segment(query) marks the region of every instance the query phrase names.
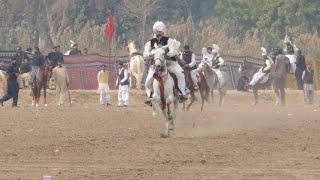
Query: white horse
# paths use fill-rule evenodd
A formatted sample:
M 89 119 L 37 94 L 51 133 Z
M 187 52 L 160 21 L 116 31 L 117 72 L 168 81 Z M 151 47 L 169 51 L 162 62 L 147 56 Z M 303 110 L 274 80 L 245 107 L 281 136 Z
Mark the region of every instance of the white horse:
M 3 95 L 7 93 L 7 77 L 6 79 L 7 75 L 6 72 L 2 70 L 0 70 L 0 88 L 2 91 Z
M 138 53 L 136 49 L 135 44 L 132 40 L 128 44 L 128 48 L 130 56 L 129 68 L 130 78 L 130 86 L 132 89 L 133 85 L 133 80 L 135 80 L 136 84 L 136 89 L 138 89 L 138 90 L 142 88 L 141 83 L 143 75 L 145 68 L 144 60 L 142 55 Z
M 294 74 L 295 74 L 296 68 L 296 62 L 297 56 L 293 54 L 291 55 L 289 55 L 289 54 L 284 56 L 288 57 L 289 60 L 291 65 L 291 73 Z
M 174 93 L 174 81 L 167 69 L 167 63 L 165 57 L 166 52 L 165 52 L 164 48 L 156 48 L 151 52 L 154 58 L 155 64 L 154 64 L 156 71 L 155 75 L 154 76 L 155 80 L 153 82 L 153 89 L 154 93 L 151 99 L 154 115 L 156 112 L 156 107 L 159 106 L 166 121 L 165 124 L 165 131 L 163 135 L 163 137 L 169 137 L 170 133 L 169 135 L 170 130 L 173 130 L 174 126 L 173 122 L 175 117 L 178 104 L 178 101 Z

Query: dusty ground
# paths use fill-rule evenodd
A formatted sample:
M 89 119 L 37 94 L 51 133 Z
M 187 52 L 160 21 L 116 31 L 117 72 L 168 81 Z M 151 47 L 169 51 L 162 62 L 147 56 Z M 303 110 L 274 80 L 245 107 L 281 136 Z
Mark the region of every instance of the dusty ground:
M 29 98 L 26 91 L 21 94 L 20 108 L 13 110 L 8 102 L 4 108 L 0 108 L 0 179 L 41 179 L 43 175 L 51 175 L 55 179 L 193 179 L 266 179 L 320 179 L 320 110 L 319 106 L 303 107 L 301 93 L 291 92 L 288 99 L 288 106 L 284 108 L 277 108 L 273 106 L 272 97 L 268 92 L 264 94 L 264 98 L 256 108 L 251 107 L 251 94 L 245 93 L 229 92 L 222 108 L 212 105 L 207 105 L 205 111 L 200 112 L 199 102 L 194 106 L 190 112 L 185 113 L 179 112 L 176 121 L 176 128 L 171 138 L 164 139 L 159 137 L 163 130 L 163 122 L 160 117 L 152 118 L 151 109 L 143 105 L 143 97 L 137 95 L 131 98 L 131 106 L 127 108 L 110 107 L 106 108 L 98 105 L 98 95 L 94 92 L 72 92 L 74 106 L 61 109 L 56 107 L 51 95 L 49 107 L 41 107 L 37 109 L 29 106 Z M 113 102 L 116 100 L 114 95 Z

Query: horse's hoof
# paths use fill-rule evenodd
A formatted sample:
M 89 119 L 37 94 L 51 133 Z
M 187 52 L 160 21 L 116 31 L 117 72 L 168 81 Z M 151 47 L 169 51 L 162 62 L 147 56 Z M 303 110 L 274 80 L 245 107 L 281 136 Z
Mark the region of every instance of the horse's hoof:
M 157 116 L 157 114 L 158 113 L 154 112 L 152 114 L 153 117 Z
M 39 107 L 39 104 L 36 104 L 36 107 Z
M 49 106 L 47 105 L 49 104 L 44 104 L 45 107 Z
M 169 134 L 168 133 L 164 133 L 160 135 L 162 139 L 163 138 L 168 138 L 169 136 Z

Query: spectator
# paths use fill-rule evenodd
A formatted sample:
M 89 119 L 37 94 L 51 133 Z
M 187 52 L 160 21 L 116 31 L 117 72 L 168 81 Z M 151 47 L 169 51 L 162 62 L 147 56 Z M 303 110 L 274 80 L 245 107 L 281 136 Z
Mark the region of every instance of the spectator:
M 102 65 L 101 68 L 102 68 L 98 73 L 97 78 L 99 86 L 100 96 L 100 104 L 103 105 L 107 105 L 107 106 L 111 105 L 110 102 L 110 92 L 108 83 L 109 75 L 109 71 L 106 70 L 106 65 Z
M 121 107 L 127 107 L 129 103 L 129 86 L 128 71 L 125 67 L 122 61 L 121 63 L 120 61 L 119 66 L 119 71 L 117 80 L 116 84 L 119 88 L 118 95 L 118 106 Z
M 65 98 L 68 94 L 68 90 L 70 82 L 69 77 L 66 70 L 67 69 L 63 66 L 62 62 L 58 62 L 58 66 L 54 68 L 52 73 L 54 78 L 55 78 L 56 88 L 56 90 L 58 98 L 58 106 L 60 106 L 64 104 L 65 100 Z M 71 99 L 68 100 L 71 102 Z
M 302 74 L 306 69 L 306 64 L 304 54 L 303 56 L 301 50 L 298 50 L 298 55 L 296 61 L 296 68 L 295 75 L 297 84 L 297 88 L 300 90 L 303 90 L 303 86 L 304 82 L 303 84 Z
M 76 44 L 75 43 L 72 47 L 72 49 L 70 51 L 69 55 L 80 55 L 83 53 L 78 49 L 78 45 Z
M 311 64 L 308 64 L 307 69 L 303 71 L 302 76 L 303 81 L 304 85 L 304 99 L 306 104 L 308 105 L 312 105 L 313 103 L 314 92 L 313 90 L 313 86 L 314 70 L 313 72 Z

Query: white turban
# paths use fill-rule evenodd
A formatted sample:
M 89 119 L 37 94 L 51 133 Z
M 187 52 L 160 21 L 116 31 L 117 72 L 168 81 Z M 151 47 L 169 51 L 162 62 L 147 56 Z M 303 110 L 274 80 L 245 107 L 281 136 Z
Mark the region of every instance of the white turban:
M 75 46 L 73 45 L 77 44 L 72 40 L 70 40 L 70 46 L 71 48 Z
M 155 24 L 153 26 L 153 32 L 156 33 L 154 32 L 159 31 L 165 33 L 166 29 L 166 28 L 165 24 L 161 21 L 159 21 L 155 22 Z
M 218 55 L 220 48 L 217 44 L 213 44 L 212 47 L 212 51 L 213 53 L 217 53 Z

